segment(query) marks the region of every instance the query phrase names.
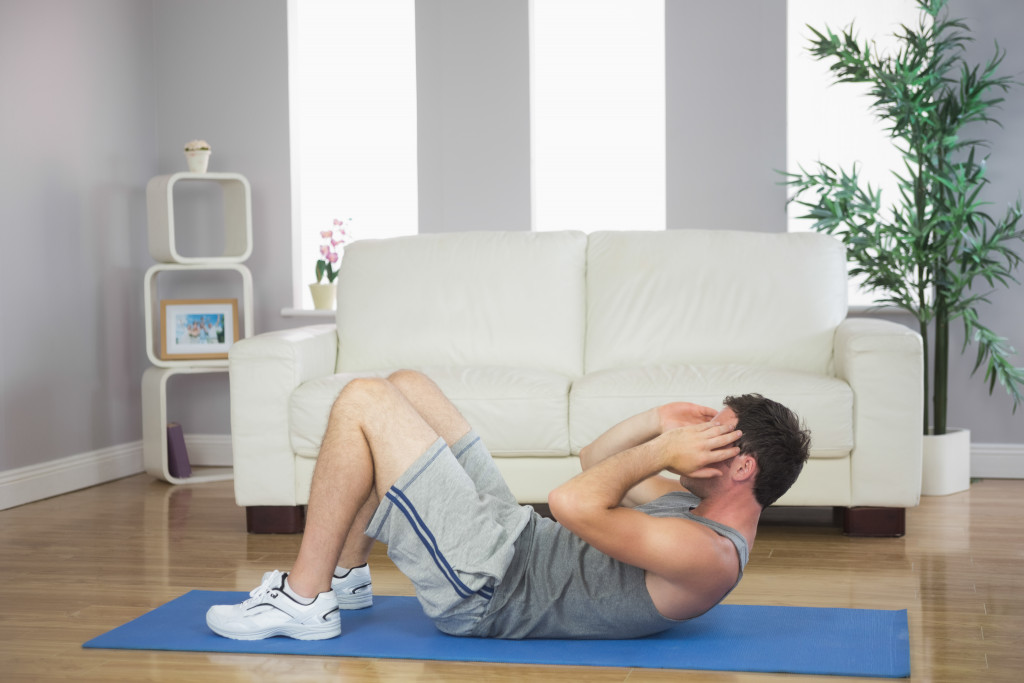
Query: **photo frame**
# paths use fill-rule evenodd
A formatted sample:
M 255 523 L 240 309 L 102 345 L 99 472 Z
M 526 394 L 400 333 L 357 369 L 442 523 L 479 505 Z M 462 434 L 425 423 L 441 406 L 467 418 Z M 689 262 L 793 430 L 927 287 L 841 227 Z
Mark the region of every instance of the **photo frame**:
M 196 360 L 227 359 L 229 349 L 238 338 L 238 299 L 192 299 L 188 300 L 161 300 L 160 305 L 161 311 L 160 322 L 160 358 L 164 360 Z

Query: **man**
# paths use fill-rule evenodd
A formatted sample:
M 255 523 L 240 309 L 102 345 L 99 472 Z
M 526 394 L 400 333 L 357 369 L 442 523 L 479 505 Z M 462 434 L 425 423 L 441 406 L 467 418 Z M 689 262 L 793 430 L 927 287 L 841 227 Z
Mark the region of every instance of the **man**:
M 348 384 L 333 406 L 311 487 L 306 526 L 298 556 L 291 573 L 270 572 L 241 605 L 211 607 L 206 617 L 210 629 L 225 637 L 249 640 L 281 635 L 302 639 L 324 639 L 341 634 L 339 610 L 370 607 L 372 598 L 367 561 L 374 539 L 387 543 L 389 556 L 412 581 L 422 607 L 440 630 L 455 635 L 509 638 L 628 638 L 659 632 L 682 620 L 702 614 L 722 600 L 740 580 L 761 511 L 790 487 L 807 459 L 809 438 L 789 409 L 756 395 L 727 399 L 723 411 L 686 403 L 671 403 L 631 417 L 612 428 L 580 452 L 583 472 L 551 493 L 548 501 L 557 523 L 517 504 L 477 434 L 431 380 L 414 371 L 400 371 L 385 379 L 357 379 Z M 680 477 L 676 480 L 658 475 L 666 470 Z

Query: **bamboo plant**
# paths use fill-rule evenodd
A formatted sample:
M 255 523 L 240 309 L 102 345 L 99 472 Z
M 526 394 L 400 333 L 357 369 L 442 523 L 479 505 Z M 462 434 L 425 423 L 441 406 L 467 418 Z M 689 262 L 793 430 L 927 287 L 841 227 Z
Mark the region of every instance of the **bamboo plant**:
M 974 372 L 983 366 L 990 395 L 998 381 L 1012 398 L 1014 412 L 1024 397 L 1024 368 L 1013 366 L 1011 345 L 979 321 L 979 307 L 997 286 L 1004 287 L 1016 281 L 1013 272 L 1022 259 L 1015 250 L 1024 235 L 1017 227 L 1021 217 L 1021 201 L 1011 204 L 1000 221 L 993 218 L 979 197 L 986 184 L 984 142 L 964 136 L 984 125 L 997 122 L 988 114 L 1015 82 L 996 73 L 1006 53 L 996 45 L 994 56 L 982 67 L 966 63 L 964 46 L 972 40 L 964 20 L 949 18 L 945 0 L 916 0 L 922 12 L 917 27 L 901 26 L 896 34 L 898 49 L 884 54 L 870 42 L 857 40 L 852 24 L 837 35 L 828 29 L 814 30 L 808 51 L 817 59 L 829 62 L 833 83 L 865 83 L 870 87 L 871 111 L 882 120 L 903 161 L 903 168 L 894 172 L 899 196 L 885 206 L 879 189 L 861 181 L 857 164 L 845 171 L 818 161 L 813 172 L 788 173 L 786 182 L 794 191 L 790 200 L 805 208 L 815 230 L 839 236 L 847 248 L 851 276 L 860 276 L 878 304 L 903 308 L 915 317 L 925 344 L 924 433 L 944 434 L 947 430 L 948 368 L 951 323 L 959 319 L 965 328 L 963 353 L 970 342 L 978 348 Z

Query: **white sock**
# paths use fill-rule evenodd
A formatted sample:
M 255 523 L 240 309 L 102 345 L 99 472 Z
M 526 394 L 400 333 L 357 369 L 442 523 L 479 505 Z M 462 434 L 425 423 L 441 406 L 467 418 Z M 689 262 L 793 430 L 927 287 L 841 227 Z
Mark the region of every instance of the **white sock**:
M 358 567 L 352 568 L 345 568 L 338 566 L 334 573 L 334 578 L 342 579 L 346 578 L 353 569 L 357 569 L 362 568 L 367 566 L 367 562 Z
M 286 594 L 297 602 L 304 605 L 312 604 L 316 598 L 308 598 L 300 595 L 295 592 L 290 585 L 288 578 L 286 577 L 283 588 L 283 590 Z

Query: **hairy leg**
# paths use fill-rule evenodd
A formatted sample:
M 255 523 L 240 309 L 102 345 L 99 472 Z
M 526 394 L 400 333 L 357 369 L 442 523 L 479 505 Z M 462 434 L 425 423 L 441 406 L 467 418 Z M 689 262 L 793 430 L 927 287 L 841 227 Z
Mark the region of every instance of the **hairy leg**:
M 458 410 L 431 379 L 418 371 L 408 370 L 400 370 L 390 375 L 388 379 L 406 398 L 413 407 L 434 431 L 450 445 L 454 444 L 462 437 L 470 431 L 471 427 Z
M 297 560 L 289 578 L 289 584 L 299 594 L 309 597 L 330 590 L 330 580 L 336 564 L 343 558 L 347 562 L 367 554 L 373 541 L 363 539 L 362 533 L 378 501 L 401 475 L 439 436 L 393 383 L 383 379 L 366 378 L 354 380 L 347 385 L 333 406 L 312 482 L 305 529 Z
M 470 430 L 470 426 L 457 409 L 431 379 L 418 371 L 400 370 L 389 376 L 388 381 L 398 389 L 435 433 L 451 445 L 455 443 Z M 337 566 L 349 568 L 361 565 L 368 559 L 374 540 L 363 533 L 380 501 L 375 491 L 359 511 L 345 540 Z

